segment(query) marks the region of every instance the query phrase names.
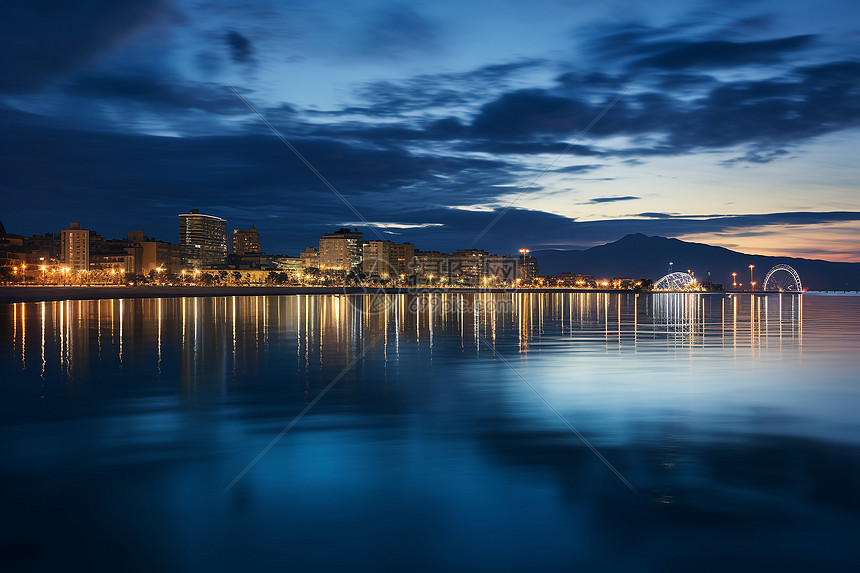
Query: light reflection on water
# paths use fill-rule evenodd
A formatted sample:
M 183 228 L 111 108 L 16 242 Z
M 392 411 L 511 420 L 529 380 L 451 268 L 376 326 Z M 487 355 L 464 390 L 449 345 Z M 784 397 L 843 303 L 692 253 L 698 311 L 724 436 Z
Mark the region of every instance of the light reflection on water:
M 6 542 L 11 566 L 52 568 L 70 555 L 92 568 L 218 568 L 246 566 L 250 551 L 257 565 L 380 570 L 459 568 L 497 570 L 580 565 L 661 570 L 668 566 L 734 567 L 740 557 L 755 563 L 821 566 L 850 563 L 860 516 L 859 393 L 860 297 L 678 294 L 522 294 L 234 297 L 25 303 L 0 307 L 2 386 L 3 501 L 22 519 Z M 222 499 L 217 494 L 295 415 L 358 356 L 338 384 Z M 518 378 L 527 378 L 644 496 L 640 501 L 623 486 Z M 107 551 L 86 537 L 94 532 L 122 550 Z
M 316 360 L 346 364 L 364 341 L 381 332 L 383 358 L 399 351 L 401 340 L 433 347 L 434 336 L 459 336 L 462 348 L 468 345 L 480 352 L 480 339 L 515 336 L 521 353 L 549 335 L 631 347 L 635 352 L 644 340 L 649 346 L 713 346 L 751 348 L 785 343 L 801 349 L 803 336 L 803 300 L 801 296 L 749 295 L 726 296 L 670 294 L 647 295 L 594 293 L 558 294 L 460 294 L 388 295 L 380 312 L 370 296 L 331 296 L 237 297 L 45 302 L 11 304 L 11 315 L 6 318 L 12 350 L 20 352 L 21 370 L 27 372 L 27 331 L 40 336 L 39 347 L 30 342 L 30 353 L 39 352 L 43 379 L 46 367 L 70 381 L 88 374 L 92 351 L 98 361 L 113 360 L 122 367 L 125 345 L 132 341 L 140 350 L 154 350 L 154 371 L 160 372 L 164 346 L 179 350 L 183 368 L 193 379 L 204 364 L 211 366 L 213 358 L 229 368 L 231 373 L 250 366 L 269 345 L 270 330 L 280 339 L 292 338 L 299 359 L 307 369 L 313 347 Z

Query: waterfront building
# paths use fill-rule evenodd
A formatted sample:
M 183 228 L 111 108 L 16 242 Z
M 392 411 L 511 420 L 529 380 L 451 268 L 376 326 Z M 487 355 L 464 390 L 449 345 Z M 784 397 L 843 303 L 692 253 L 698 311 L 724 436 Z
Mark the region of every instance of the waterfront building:
M 394 270 L 399 275 L 404 275 L 408 276 L 414 274 L 413 268 L 414 264 L 415 249 L 413 245 L 409 243 L 398 244 L 394 243 L 391 248 L 391 254 L 390 263 Z
M 304 269 L 308 269 L 312 268 L 319 269 L 320 263 L 319 250 L 314 247 L 309 247 L 299 255 L 302 262 Z
M 378 276 L 384 278 L 388 278 L 393 271 L 391 264 L 392 247 L 393 241 L 386 241 L 374 240 L 364 243 L 362 255 L 362 270 L 365 275 L 372 276 Z
M 61 262 L 72 271 L 88 271 L 90 259 L 89 244 L 89 231 L 80 228 L 80 224 L 76 222 L 72 222 L 69 229 L 61 230 Z
M 182 265 L 187 269 L 195 269 L 220 267 L 225 264 L 227 249 L 226 220 L 217 217 L 200 213 L 198 209 L 191 209 L 190 213 L 180 214 L 180 247 L 182 255 Z
M 362 244 L 363 234 L 356 229 L 352 231 L 347 228 L 342 228 L 335 232 L 324 236 L 319 240 L 319 269 L 327 271 L 338 271 L 349 272 L 361 269 Z
M 303 259 L 298 257 L 281 256 L 273 258 L 274 264 L 280 272 L 285 272 L 294 277 L 303 273 L 305 268 Z
M 414 258 L 415 251 L 414 246 L 409 243 L 397 244 L 390 241 L 379 241 L 375 240 L 364 243 L 362 253 L 362 272 L 367 275 L 374 275 L 386 278 L 392 275 L 396 277 L 413 274 Z
M 411 266 L 413 274 L 434 283 L 446 282 L 452 285 L 485 286 L 507 284 L 514 283 L 517 277 L 517 258 L 509 255 L 495 255 L 483 250 L 473 249 L 456 251 L 452 254 L 447 254 L 436 251 L 422 251 L 415 248 Z
M 518 258 L 510 255 L 499 255 L 491 254 L 484 257 L 483 262 L 483 267 L 481 273 L 481 280 L 487 279 L 494 285 L 514 284 L 518 276 Z
M 159 273 L 177 274 L 181 272 L 182 268 L 182 259 L 180 246 L 178 244 L 154 240 L 146 240 L 139 243 L 141 249 L 139 269 L 134 271 L 147 276 L 153 272 Z
M 533 256 L 523 256 L 522 258 L 518 258 L 518 278 L 528 281 L 528 280 L 532 280 L 538 277 L 539 273 L 538 260 Z
M 450 279 L 450 259 L 451 255 L 435 251 L 424 251 L 415 249 L 413 260 L 413 274 L 425 279 L 433 280 Z
M 451 257 L 450 261 L 451 271 L 451 279 L 459 283 L 467 285 L 479 285 L 484 275 L 485 259 L 490 254 L 486 251 L 477 249 L 456 250 Z
M 244 230 L 238 229 L 233 229 L 232 253 L 238 255 L 248 255 L 261 253 L 259 234 L 256 226 L 252 224 L 251 229 Z
M 278 270 L 277 264 L 274 261 L 278 256 L 260 253 L 250 253 L 246 254 L 229 254 L 226 266 L 231 269 L 248 270 Z

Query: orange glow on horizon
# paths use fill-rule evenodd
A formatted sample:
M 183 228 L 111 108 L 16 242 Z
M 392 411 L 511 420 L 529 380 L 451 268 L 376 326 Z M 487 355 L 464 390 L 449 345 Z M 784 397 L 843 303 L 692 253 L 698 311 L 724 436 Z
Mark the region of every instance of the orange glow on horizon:
M 812 225 L 772 225 L 756 228 L 739 228 L 717 233 L 696 233 L 676 236 L 681 240 L 719 246 L 746 254 L 819 259 L 836 262 L 860 262 L 860 221 L 854 222 L 827 223 Z

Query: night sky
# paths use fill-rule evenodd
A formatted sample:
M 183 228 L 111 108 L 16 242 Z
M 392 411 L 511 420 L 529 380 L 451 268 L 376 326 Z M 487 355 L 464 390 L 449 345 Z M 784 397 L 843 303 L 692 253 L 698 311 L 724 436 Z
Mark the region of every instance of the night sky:
M 855 0 L 823 2 L 670 2 L 462 1 L 408 2 L 79 0 L 75 2 L 26 0 L 5 3 L 0 24 L 0 84 L 2 220 L 10 234 L 57 232 L 73 221 L 112 238 L 136 229 L 162 240 L 178 241 L 178 214 L 193 208 L 228 219 L 228 229 L 258 225 L 264 252 L 295 254 L 338 226 L 359 226 L 376 237 L 229 88 L 231 84 L 386 238 L 428 249 L 484 248 L 499 253 L 521 248 L 580 248 L 614 240 L 632 231 L 706 242 L 752 253 L 860 261 L 860 10 Z M 621 92 L 623 97 L 563 156 L 558 155 Z M 488 233 L 474 239 L 534 179 L 538 179 Z

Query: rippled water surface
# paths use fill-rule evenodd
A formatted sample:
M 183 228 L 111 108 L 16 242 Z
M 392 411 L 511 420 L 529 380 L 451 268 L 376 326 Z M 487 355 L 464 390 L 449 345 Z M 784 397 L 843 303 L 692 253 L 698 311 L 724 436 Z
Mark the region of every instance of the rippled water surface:
M 852 570 L 860 555 L 860 297 L 588 294 L 438 295 L 244 297 L 48 302 L 0 306 L 0 440 L 3 517 L 0 563 L 5 570 L 417 570 L 512 571 L 535 570 Z

